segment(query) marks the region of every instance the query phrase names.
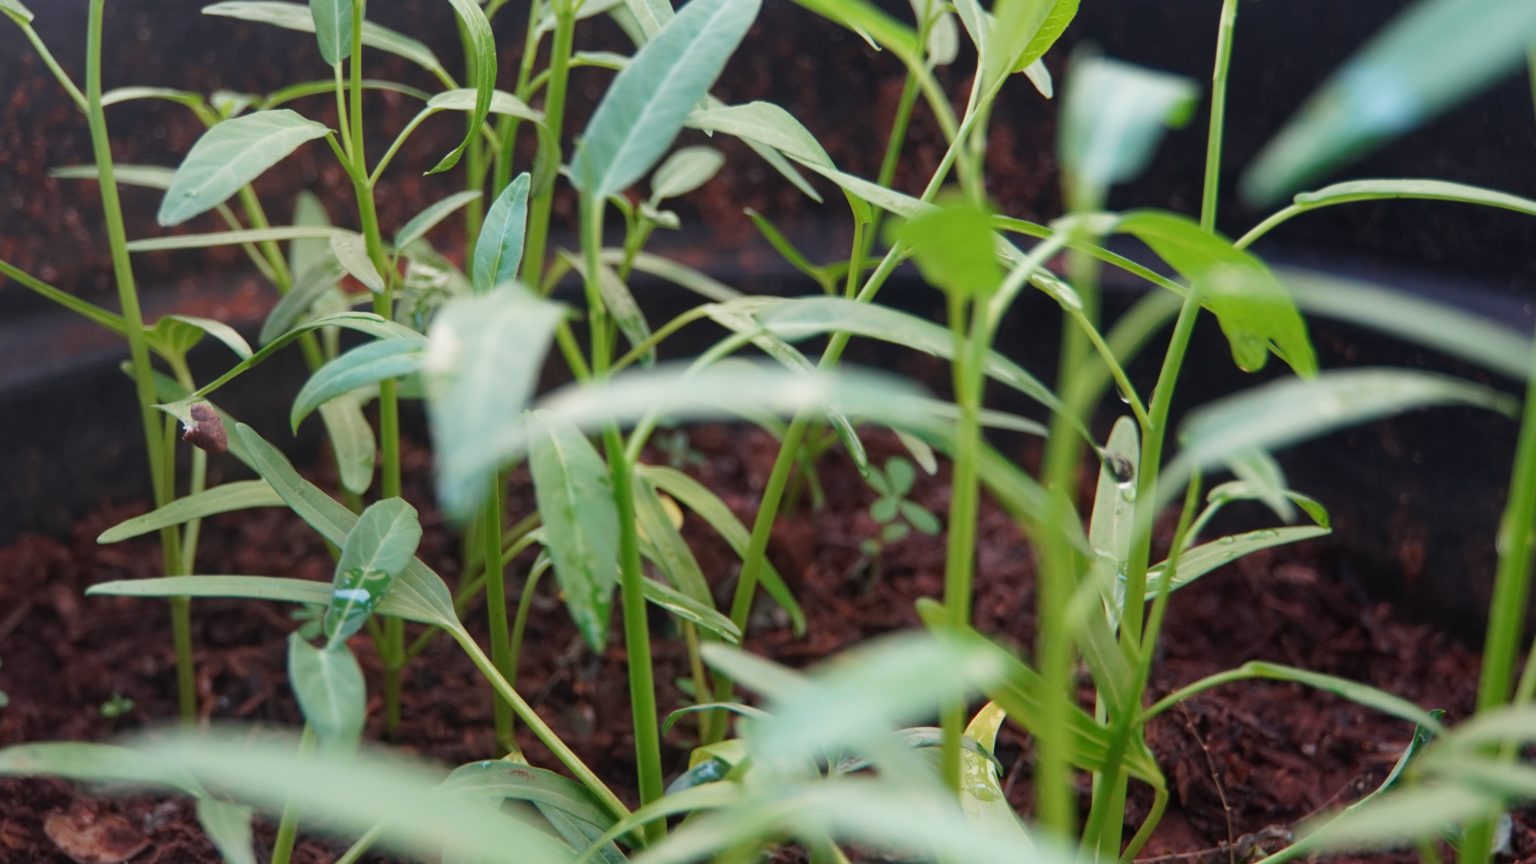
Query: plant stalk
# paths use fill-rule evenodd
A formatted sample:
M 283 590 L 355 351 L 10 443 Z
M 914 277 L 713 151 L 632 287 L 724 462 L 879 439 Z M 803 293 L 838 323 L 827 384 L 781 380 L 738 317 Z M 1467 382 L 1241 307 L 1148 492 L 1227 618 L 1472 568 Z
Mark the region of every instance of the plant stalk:
M 563 132 L 570 58 L 573 48 L 575 14 L 569 2 L 556 2 L 555 7 L 556 26 L 552 43 L 548 81 L 544 107 L 546 126 L 554 141 L 554 151 L 546 155 L 558 164 L 561 158 L 560 138 Z M 530 210 L 523 265 L 525 285 L 535 286 L 540 284 L 544 269 L 554 191 L 553 172 L 536 171 L 535 174 L 547 173 L 549 177 L 535 193 Z
M 289 864 L 297 835 L 298 809 L 291 799 L 283 806 L 270 860 L 271 864 Z M 300 755 L 306 755 L 315 748 L 315 734 L 312 726 L 306 722 L 298 746 Z
M 481 538 L 485 590 L 492 660 L 496 667 L 509 681 L 515 678 L 511 654 L 501 538 L 503 493 L 501 475 L 497 472 L 492 481 L 481 517 Z M 497 742 L 505 749 L 510 749 L 513 744 L 513 723 L 510 705 L 501 698 L 493 699 L 494 726 Z

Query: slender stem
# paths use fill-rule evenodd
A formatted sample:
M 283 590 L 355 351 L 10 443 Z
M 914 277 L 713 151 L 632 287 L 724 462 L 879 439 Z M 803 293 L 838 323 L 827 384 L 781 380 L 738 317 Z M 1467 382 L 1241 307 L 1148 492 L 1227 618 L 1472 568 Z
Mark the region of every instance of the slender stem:
M 1228 77 L 1238 5 L 1238 0 L 1224 0 L 1219 25 L 1215 61 L 1212 79 L 1212 93 L 1200 225 L 1208 231 L 1215 231 L 1220 183 Z
M 499 471 L 492 481 L 482 513 L 481 535 L 486 601 L 492 660 L 498 670 L 510 680 L 515 677 L 510 649 L 506 593 L 501 541 L 503 485 Z M 493 704 L 495 733 L 499 744 L 506 748 L 512 744 L 512 715 L 509 704 L 497 698 Z
M 337 858 L 334 864 L 356 864 L 372 847 L 383 834 L 384 825 L 376 825 L 354 842 L 341 857 Z
M 58 62 L 31 24 L 18 22 L 21 30 L 55 78 L 66 91 L 80 111 L 89 112 L 88 99 L 78 88 Z
M 284 803 L 270 860 L 271 864 L 289 864 L 296 838 L 299 812 L 296 805 L 290 800 Z M 315 748 L 315 735 L 311 725 L 305 724 L 298 746 L 300 756 L 307 755 Z
M 660 799 L 664 793 L 660 753 L 660 740 L 649 631 L 633 491 L 632 465 L 626 452 L 624 440 L 616 425 L 609 425 L 602 432 L 619 520 L 620 587 L 641 806 Z M 603 202 L 584 195 L 581 206 L 582 247 L 585 258 L 584 274 L 592 329 L 592 372 L 597 379 L 607 377 L 611 358 L 608 317 L 604 309 L 598 284 L 602 229 Z M 647 840 L 655 843 L 666 836 L 665 821 L 658 820 L 645 825 Z
M 569 62 L 573 47 L 574 29 L 574 12 L 569 2 L 555 3 L 556 26 L 552 44 L 549 70 L 550 74 L 544 106 L 545 124 L 554 141 L 554 151 L 544 155 L 558 163 L 560 159 L 560 141 L 563 131 L 569 73 Z M 555 183 L 547 182 L 537 191 L 532 204 L 526 237 L 523 267 L 525 284 L 536 285 L 540 283 L 544 269 Z
M 102 36 L 105 0 L 91 0 L 89 8 L 86 68 L 86 110 L 117 287 L 130 354 L 133 375 L 157 507 L 167 505 L 175 464 L 164 456 L 153 382 L 153 373 L 135 280 L 127 248 L 127 239 L 102 101 Z M 196 720 L 196 693 L 185 684 L 193 679 L 189 632 L 185 641 L 177 638 L 178 690 L 181 719 L 188 724 Z M 167 575 L 177 575 L 179 538 L 173 526 L 161 530 L 163 565 Z M 189 602 L 183 598 L 171 601 L 173 622 L 186 620 L 179 610 Z
M 448 631 L 469 657 L 471 661 L 502 698 L 510 704 L 514 711 L 540 742 L 544 744 L 561 764 L 593 795 L 602 806 L 618 819 L 626 818 L 631 812 L 612 791 L 556 734 L 500 673 L 472 637 L 460 626 Z
M 465 160 L 466 189 L 483 191 L 487 160 L 485 140 L 478 134 L 477 125 L 483 127 L 483 121 L 477 124 L 472 113 L 466 119 L 470 141 Z M 472 260 L 474 246 L 479 235 L 485 210 L 484 196 L 469 202 L 462 211 L 466 243 L 465 260 Z M 458 29 L 465 56 L 465 80 L 470 83 L 476 80 L 476 66 L 477 60 L 471 36 L 463 21 L 458 20 Z

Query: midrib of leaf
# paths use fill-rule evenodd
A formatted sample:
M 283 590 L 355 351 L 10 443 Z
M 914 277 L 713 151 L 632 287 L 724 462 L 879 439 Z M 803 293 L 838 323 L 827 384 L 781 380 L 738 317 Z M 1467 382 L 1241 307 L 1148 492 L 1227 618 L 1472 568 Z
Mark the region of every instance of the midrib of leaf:
M 274 133 L 263 135 L 249 142 L 198 183 L 197 192 L 230 175 L 237 175 L 243 172 L 244 168 L 240 166 L 241 161 L 263 146 L 274 142 L 286 145 L 291 138 L 301 139 L 294 144 L 295 148 L 313 138 L 309 133 L 313 132 L 318 125 L 308 120 L 304 126 L 285 125 L 279 126 L 273 122 L 276 118 L 264 118 L 260 121 L 270 129 L 279 129 Z M 252 129 L 257 128 L 257 124 L 251 123 Z

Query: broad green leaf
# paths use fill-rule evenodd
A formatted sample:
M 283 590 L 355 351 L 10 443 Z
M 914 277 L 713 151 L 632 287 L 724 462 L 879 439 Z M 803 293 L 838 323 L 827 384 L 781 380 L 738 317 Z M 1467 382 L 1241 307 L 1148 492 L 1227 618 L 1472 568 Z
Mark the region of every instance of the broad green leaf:
M 749 545 L 749 532 L 724 502 L 705 486 L 680 471 L 662 466 L 635 465 L 636 477 L 653 483 L 659 489 L 699 516 L 739 555 L 744 555 Z M 758 577 L 765 592 L 784 609 L 790 618 L 792 628 L 797 635 L 803 633 L 806 625 L 805 615 L 783 578 L 770 562 L 765 561 Z
M 1514 399 L 1482 385 L 1438 374 L 1386 368 L 1365 368 L 1324 373 L 1313 379 L 1285 379 L 1231 396 L 1192 411 L 1179 428 L 1182 450 L 1168 474 L 1182 478 L 1176 466 L 1186 471 L 1220 465 L 1235 454 L 1256 450 L 1271 452 L 1318 435 L 1421 407 L 1437 405 L 1467 405 L 1513 414 L 1517 407 Z
M 894 232 L 896 237 L 911 247 L 915 261 L 925 280 L 958 298 L 977 299 L 992 296 L 1003 281 L 1003 271 L 995 254 L 989 214 L 981 209 L 958 201 L 920 214 Z
M 1032 841 L 1002 789 L 997 764 L 989 756 L 995 752 L 995 739 L 1006 715 L 1005 711 L 994 703 L 988 702 L 966 726 L 965 736 L 982 747 L 986 755 L 975 753 L 968 748 L 961 750 L 961 773 L 960 803 L 967 819 L 983 829 L 1016 836 L 1015 845 L 1021 856 L 1030 857 L 1034 850 Z
M 724 155 L 714 148 L 705 146 L 684 147 L 675 152 L 658 167 L 652 176 L 650 201 L 654 205 L 666 199 L 679 197 L 693 191 L 706 183 L 716 175 L 725 162 Z
M 1071 197 L 1078 207 L 1091 209 L 1100 206 L 1110 186 L 1137 176 L 1147 167 L 1165 128 L 1183 126 L 1194 111 L 1198 91 L 1193 81 L 1103 58 L 1086 56 L 1075 58 L 1068 70 L 1058 149 Z
M 236 435 L 248 450 L 255 469 L 284 499 L 295 513 L 333 545 L 341 546 L 359 519 L 350 510 L 298 475 L 286 458 L 246 424 L 235 424 Z M 439 576 L 417 559 L 407 564 L 381 608 L 381 612 L 424 621 L 452 631 L 460 627 L 454 608 L 452 596 Z M 411 609 L 413 614 L 387 611 L 389 607 Z M 330 589 L 320 585 L 328 596 Z M 329 596 L 317 602 L 327 603 Z
M 309 269 L 301 271 L 288 293 L 280 297 L 264 321 L 257 340 L 262 344 L 268 344 L 293 328 L 321 298 L 334 289 L 345 271 L 327 248 L 318 261 Z M 298 251 L 301 242 L 310 241 L 295 241 L 293 248 Z
M 283 501 L 265 480 L 247 480 L 227 483 L 173 501 L 162 507 L 143 515 L 126 520 L 105 531 L 96 539 L 102 544 L 114 543 L 215 514 L 259 507 L 284 507 Z
M 163 346 L 182 354 L 191 349 L 205 334 L 211 336 L 228 347 L 243 360 L 252 357 L 252 350 L 243 336 L 231 326 L 213 319 L 175 314 L 163 316 L 148 332 L 152 340 L 161 342 Z
M 484 443 L 502 429 L 518 425 L 536 384 L 553 332 L 567 313 L 566 308 L 537 296 L 518 285 L 510 283 L 486 295 L 454 299 L 442 307 L 429 332 L 424 377 L 427 390 L 427 408 L 438 464 L 438 494 L 444 508 L 455 519 L 467 518 L 488 487 L 498 461 L 483 456 Z
M 380 294 L 384 292 L 386 285 L 385 278 L 369 256 L 365 240 L 361 235 L 348 232 L 333 235 L 330 239 L 330 249 L 335 259 L 345 271 L 373 293 Z
M 164 733 L 143 742 L 143 749 L 152 758 L 172 768 L 192 773 L 222 788 L 239 790 L 241 797 L 272 812 L 290 803 L 309 818 L 350 836 L 359 836 L 379 826 L 381 843 L 399 852 L 434 859 L 444 852 L 486 862 L 505 857 L 507 849 L 516 849 L 519 859 L 533 864 L 568 864 L 575 856 L 556 840 L 539 829 L 468 796 L 437 791 L 442 772 L 399 760 L 338 752 L 300 753 L 294 740 L 259 738 L 232 732 L 198 732 L 189 730 Z
M 371 504 L 348 533 L 336 566 L 331 597 L 325 612 L 323 631 L 332 646 L 342 643 L 360 630 L 388 592 L 398 575 L 412 560 L 423 533 L 415 509 L 401 498 L 391 498 Z
M 1363 326 L 1455 356 L 1517 380 L 1528 377 L 1532 347 L 1529 333 L 1512 328 L 1509 322 L 1493 320 L 1463 309 L 1372 284 L 1311 271 L 1285 270 L 1278 272 L 1295 297 L 1297 304 L 1310 313 Z
M 1022 71 L 1038 61 L 1062 35 L 1077 13 L 1079 0 L 999 0 L 993 10 L 995 17 L 986 44 L 988 49 L 984 57 L 983 79 L 989 87 L 1002 76 Z
M 372 427 L 363 412 L 365 400 L 363 393 L 355 392 L 336 397 L 320 405 L 318 411 L 326 428 L 340 476 L 342 487 L 353 494 L 362 495 L 371 485 L 375 467 L 377 444 Z
M 428 346 L 427 339 L 417 336 L 413 338 L 385 339 L 365 344 L 346 353 L 318 369 L 306 382 L 296 397 L 290 415 L 291 426 L 295 431 L 310 413 L 328 401 L 366 386 L 420 372 Z
M 481 197 L 481 192 L 474 190 L 468 190 L 451 195 L 427 207 L 406 223 L 396 235 L 394 242 L 395 249 L 403 249 L 426 234 L 454 212 Z
M 594 113 L 571 164 L 574 184 L 590 199 L 602 200 L 627 188 L 650 170 L 681 130 L 693 106 L 704 97 L 756 16 L 761 0 L 693 0 L 638 52 L 625 69 L 617 76 Z
M 209 797 L 204 797 L 197 800 L 196 813 L 199 824 L 228 864 L 257 864 L 257 858 L 253 850 L 252 807 L 233 804 Z
M 516 177 L 498 197 L 487 213 L 475 246 L 471 275 L 472 284 L 476 293 L 485 294 L 497 286 L 515 279 L 523 257 L 531 177 L 526 171 Z
M 310 33 L 315 33 L 314 19 L 309 9 L 304 4 L 274 0 L 231 0 L 231 2 L 220 2 L 203 8 L 203 14 L 227 17 L 271 25 L 291 30 Z M 451 78 L 441 63 L 426 44 L 365 20 L 362 30 L 362 41 L 365 46 L 402 57 L 424 68 L 451 86 Z
M 666 610 L 677 617 L 690 622 L 730 643 L 739 644 L 742 636 L 741 632 L 731 619 L 712 607 L 695 599 L 672 587 L 656 580 L 646 578 L 642 584 L 643 593 L 648 601 Z
M 1368 151 L 1407 132 L 1487 86 L 1501 76 L 1517 69 L 1525 58 L 1527 46 L 1536 38 L 1536 6 L 1524 0 L 1425 0 L 1406 10 L 1333 74 L 1259 154 L 1244 178 L 1241 191 L 1252 202 L 1266 204 L 1317 176 L 1337 168 Z
M 365 719 L 366 687 L 360 667 L 345 642 L 334 642 L 324 649 L 316 648 L 295 631 L 288 640 L 288 677 L 306 722 L 313 728 L 321 749 L 353 750 L 360 739 Z
M 324 582 L 280 577 L 243 575 L 191 575 L 105 582 L 90 586 L 86 596 L 238 598 L 324 607 L 332 598 L 332 587 Z M 379 614 L 451 629 L 458 625 L 431 602 L 423 601 L 421 594 L 400 590 L 396 589 L 386 596 L 375 612 Z
M 1190 281 L 1203 304 L 1215 314 L 1229 342 L 1236 364 L 1247 372 L 1263 368 L 1271 350 L 1303 378 L 1316 374 L 1317 362 L 1305 324 L 1287 290 L 1258 258 L 1233 246 L 1227 239 L 1205 230 L 1189 218 L 1162 211 L 1140 210 L 1125 214 L 1116 224 L 1116 230 L 1134 235 Z
M 117 745 L 79 742 L 48 742 L 17 745 L 0 750 L 0 776 L 52 776 L 82 782 L 121 783 L 143 786 L 159 786 L 168 787 L 195 797 L 205 797 L 207 792 L 194 776 L 174 766 L 165 764 L 138 750 Z
M 536 413 L 525 421 L 532 434 L 528 456 L 547 547 L 568 608 L 581 634 L 594 651 L 601 651 L 606 643 L 614 589 L 617 584 L 619 517 L 607 464 L 575 426 Z
M 334 66 L 351 56 L 353 36 L 353 0 L 308 0 L 321 56 L 328 65 Z
M 1178 559 L 1178 569 L 1169 591 L 1177 590 L 1222 566 L 1257 551 L 1325 536 L 1332 532 L 1327 526 L 1285 526 L 1279 528 L 1261 529 L 1223 537 L 1191 548 L 1183 552 Z M 1150 601 L 1156 597 L 1167 570 L 1167 561 L 1154 565 L 1148 572 L 1146 598 Z
M 289 273 L 301 279 L 320 263 L 330 257 L 330 245 L 313 237 L 289 242 Z M 330 215 L 326 211 L 326 205 L 307 188 L 293 199 L 293 224 L 302 228 L 330 228 Z
M 305 143 L 332 134 L 325 125 L 311 121 L 287 108 L 257 112 L 216 124 L 197 141 L 178 169 L 157 216 L 159 224 L 167 227 L 177 225 L 218 205 Z

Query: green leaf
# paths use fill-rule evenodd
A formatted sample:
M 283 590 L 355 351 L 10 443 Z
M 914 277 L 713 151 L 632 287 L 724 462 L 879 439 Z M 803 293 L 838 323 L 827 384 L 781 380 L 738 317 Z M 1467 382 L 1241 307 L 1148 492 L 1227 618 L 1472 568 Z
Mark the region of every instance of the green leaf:
M 1447 376 L 1389 368 L 1365 368 L 1324 373 L 1313 379 L 1286 379 L 1255 388 L 1204 406 L 1191 412 L 1180 427 L 1181 452 L 1168 474 L 1183 477 L 1174 468 L 1181 465 L 1185 471 L 1219 465 L 1234 455 L 1254 450 L 1271 452 L 1342 427 L 1360 424 L 1419 407 L 1461 404 L 1513 414 L 1516 408 L 1515 400 L 1490 388 Z
M 288 677 L 306 721 L 314 730 L 321 749 L 353 750 L 360 739 L 365 719 L 366 687 L 360 667 L 345 642 L 333 642 L 324 649 L 315 648 L 297 632 L 290 634 L 288 642 Z
M 226 17 L 266 24 L 300 32 L 315 33 L 315 21 L 310 11 L 304 4 L 274 0 L 232 0 L 211 5 L 202 10 L 203 14 Z M 365 20 L 362 30 L 362 41 L 365 46 L 402 57 L 426 69 L 441 79 L 451 80 L 442 64 L 425 44 Z
M 707 606 L 714 603 L 710 588 L 691 550 L 675 525 L 652 480 L 637 472 L 633 485 L 633 495 L 637 519 L 642 538 L 643 549 L 673 585 L 693 600 Z
M 189 350 L 206 334 L 221 342 L 243 360 L 251 357 L 252 351 L 244 337 L 231 326 L 213 319 L 175 314 L 164 316 L 148 331 L 152 339 L 182 354 Z
M 257 859 L 253 851 L 252 807 L 232 804 L 209 797 L 204 797 L 197 800 L 196 813 L 199 824 L 228 864 L 257 864 Z
M 320 52 L 327 65 L 335 66 L 352 55 L 354 0 L 309 0 L 310 8 Z
M 290 415 L 291 427 L 296 430 L 305 418 L 317 408 L 328 401 L 366 386 L 416 373 L 421 370 L 428 342 L 419 336 L 414 338 L 385 339 L 365 344 L 346 353 L 324 365 L 309 378 L 296 397 Z
M 34 17 L 32 12 L 18 0 L 0 0 L 0 11 L 10 17 L 18 26 L 29 26 Z
M 531 431 L 529 461 L 546 542 L 567 606 L 580 632 L 594 651 L 601 651 L 606 643 L 614 588 L 617 583 L 619 518 L 608 468 L 603 459 L 576 427 L 536 412 L 526 422 Z
M 391 498 L 371 504 L 348 533 L 336 566 L 333 586 L 323 623 L 323 631 L 332 646 L 342 643 L 360 630 L 388 592 L 396 578 L 412 560 L 423 533 L 415 509 L 400 498 Z
M 1136 421 L 1122 416 L 1116 422 L 1100 454 L 1101 463 L 1089 525 L 1088 540 L 1093 552 L 1090 568 L 1090 577 L 1101 593 L 1110 622 L 1117 624 L 1124 608 L 1123 586 L 1120 580 L 1127 568 L 1134 539 L 1136 503 L 1134 490 L 1139 469 L 1140 445 Z M 1097 626 L 1090 622 L 1083 626 Z
M 336 397 L 320 405 L 318 411 L 326 428 L 338 469 L 342 487 L 353 494 L 362 495 L 371 486 L 375 465 L 377 444 L 372 428 L 363 412 L 365 399 L 362 393 L 353 392 Z
M 143 515 L 126 520 L 104 531 L 96 540 L 101 544 L 111 544 L 215 514 L 259 507 L 284 507 L 283 501 L 265 480 L 247 480 L 228 483 L 175 500 L 162 507 Z
M 333 235 L 330 239 L 330 249 L 335 259 L 345 271 L 373 293 L 380 294 L 384 292 L 386 285 L 385 279 L 373 262 L 368 252 L 365 239 L 361 235 L 348 232 Z
M 635 468 L 636 476 L 649 482 L 703 519 L 739 555 L 745 555 L 750 539 L 747 529 L 723 501 L 705 486 L 682 472 L 668 467 L 637 464 Z M 803 611 L 782 577 L 770 562 L 764 561 L 759 577 L 762 587 L 789 615 L 793 631 L 799 635 L 804 632 L 806 621 Z
M 458 16 L 471 71 L 476 97 L 466 136 L 459 145 L 427 173 L 431 174 L 442 173 L 454 167 L 480 130 L 490 110 L 497 76 L 497 60 L 494 33 L 483 9 L 477 0 L 447 0 Z
M 594 113 L 571 164 L 574 185 L 586 196 L 599 201 L 627 188 L 647 172 L 664 153 L 683 126 L 693 106 L 703 98 L 757 15 L 760 0 L 693 0 L 638 52 L 626 68 L 617 76 Z
M 236 437 L 247 447 L 254 468 L 284 499 L 297 515 L 334 545 L 341 546 L 359 519 L 355 514 L 298 475 L 284 456 L 246 424 L 236 424 Z M 451 630 L 460 628 L 454 608 L 452 596 L 438 575 L 418 560 L 412 560 L 406 566 L 381 608 L 380 612 L 420 620 Z M 411 609 L 411 616 L 402 611 L 388 612 L 386 607 Z M 317 602 L 324 603 L 330 598 L 326 597 Z
M 184 576 L 112 581 L 89 586 L 86 596 L 100 596 L 222 598 L 240 598 L 323 607 L 332 599 L 332 586 L 319 581 L 268 576 L 236 575 L 192 575 Z M 435 597 L 424 601 L 422 593 L 399 589 L 398 581 L 396 589 L 386 596 L 375 611 L 379 614 L 450 629 L 458 627 L 455 619 L 445 617 Z
M 988 88 L 1002 76 L 1022 71 L 1041 58 L 1060 37 L 1077 13 L 1079 0 L 999 0 L 993 10 L 995 18 L 986 41 L 987 50 L 983 59 L 982 79 Z
M 993 294 L 1001 284 L 1004 273 L 995 254 L 989 212 L 961 202 L 954 202 L 916 216 L 894 232 L 895 236 L 912 248 L 915 261 L 925 280 L 958 298 L 985 298 Z
M 1058 150 L 1072 198 L 1085 208 L 1097 208 L 1111 185 L 1134 178 L 1145 170 L 1166 127 L 1184 126 L 1195 108 L 1198 89 L 1190 80 L 1098 57 L 1075 57 L 1068 71 Z
M 455 519 L 466 519 L 486 491 L 497 461 L 482 456 L 487 442 L 509 427 L 517 425 L 532 396 L 545 355 L 556 328 L 567 313 L 566 308 L 532 294 L 520 286 L 511 283 L 486 295 L 453 299 L 440 310 L 429 333 L 425 377 L 428 413 L 438 464 L 438 495 L 446 511 Z
M 1254 203 L 1268 203 L 1317 176 L 1337 168 L 1364 153 L 1407 132 L 1516 69 L 1526 57 L 1526 48 L 1536 37 L 1536 7 L 1525 0 L 1425 0 L 1406 10 L 1331 76 L 1259 154 L 1242 181 L 1243 195 Z
M 470 112 L 477 110 L 479 95 L 477 90 L 469 88 L 460 88 L 436 94 L 428 100 L 422 115 L 418 120 L 437 112 L 447 110 Z M 525 102 L 512 94 L 501 90 L 493 90 L 488 112 L 514 117 L 536 123 L 542 123 L 545 119 L 543 113 L 531 107 Z
M 605 828 L 615 823 L 612 814 L 598 804 L 581 785 L 555 772 L 502 759 L 473 762 L 454 769 L 442 783 L 440 789 L 453 793 L 498 802 L 505 800 L 525 801 L 557 809 L 590 824 Z
M 643 594 L 648 601 L 666 610 L 678 618 L 688 621 L 732 644 L 740 644 L 742 632 L 731 619 L 712 607 L 693 598 L 659 581 L 647 578 L 642 583 Z
M 481 197 L 481 192 L 474 190 L 468 190 L 451 195 L 427 207 L 406 223 L 395 236 L 394 245 L 396 249 L 403 249 L 425 235 L 454 212 Z
M 516 849 L 519 859 L 533 864 L 567 864 L 574 857 L 561 843 L 537 828 L 477 800 L 474 796 L 436 790 L 442 772 L 399 760 L 333 751 L 301 753 L 293 739 L 254 738 L 247 733 L 177 731 L 144 740 L 143 748 L 149 756 L 173 768 L 190 772 L 224 788 L 239 790 L 241 797 L 274 812 L 289 802 L 307 817 L 350 836 L 360 836 L 378 826 L 381 843 L 399 852 L 434 859 L 445 853 L 486 861 L 504 857 L 507 849 Z
M 885 472 L 890 488 L 890 494 L 898 498 L 906 496 L 913 488 L 915 481 L 915 470 L 910 462 L 899 457 L 892 457 L 885 462 Z
M 933 536 L 938 534 L 942 530 L 942 526 L 937 516 L 927 509 L 912 501 L 903 501 L 900 506 L 901 516 L 916 530 L 926 535 Z
M 755 315 L 765 329 L 786 340 L 793 341 L 838 331 L 901 345 L 941 358 L 953 359 L 954 341 L 949 330 L 943 326 L 886 306 L 833 297 L 808 297 L 779 300 L 761 305 L 762 310 Z M 997 351 L 989 351 L 983 361 L 987 376 L 1021 392 L 1054 411 L 1062 410 L 1060 400 L 1037 378 Z
M 157 216 L 159 224 L 167 227 L 177 225 L 218 205 L 305 143 L 329 135 L 330 131 L 325 125 L 311 121 L 287 108 L 257 112 L 216 124 L 197 141 L 178 169 Z
M 323 239 L 328 241 L 331 237 L 346 233 L 341 229 L 324 226 L 284 226 L 272 228 L 235 230 L 197 234 L 184 234 L 131 241 L 126 245 L 127 251 L 135 253 L 208 248 L 217 246 L 305 239 Z
M 1314 191 L 1298 193 L 1294 199 L 1294 205 L 1303 211 L 1356 202 L 1401 199 L 1427 200 L 1471 204 L 1506 210 L 1536 216 L 1536 200 L 1476 186 L 1432 179 L 1366 179 L 1337 183 Z
M 1312 539 L 1330 534 L 1332 530 L 1325 526 L 1288 526 L 1271 529 L 1261 529 L 1224 537 L 1191 548 L 1183 552 L 1178 559 L 1178 570 L 1169 591 L 1178 590 L 1217 568 L 1257 551 Z M 1146 600 L 1155 599 L 1167 570 L 1166 560 L 1148 570 Z
M 695 190 L 713 178 L 724 164 L 725 156 L 714 148 L 705 146 L 684 147 L 675 152 L 658 167 L 652 176 L 650 201 L 654 206 L 667 199 L 679 197 Z
M 652 332 L 643 312 L 628 286 L 613 269 L 599 260 L 597 285 L 604 307 L 632 347 L 644 344 L 650 340 Z M 564 256 L 574 271 L 585 277 L 585 262 L 566 252 Z M 641 357 L 647 366 L 654 364 L 656 351 L 653 345 Z
M 0 750 L 0 776 L 52 776 L 81 782 L 123 783 L 144 786 L 159 786 L 168 787 L 195 797 L 204 797 L 208 793 L 195 777 L 176 767 L 165 764 L 138 750 L 116 745 L 75 742 L 49 742 L 17 745 Z
M 516 177 L 498 197 L 488 212 L 476 242 L 472 270 L 472 285 L 477 293 L 487 293 L 497 286 L 515 279 L 523 256 L 531 176 L 526 171 Z
M 119 185 L 141 186 L 145 188 L 165 190 L 169 187 L 175 175 L 175 170 L 167 167 L 151 165 L 115 164 L 113 168 L 114 176 Z M 91 180 L 99 180 L 99 171 L 96 165 L 74 165 L 51 168 L 48 173 L 50 177 L 62 179 Z
M 831 166 L 831 161 L 814 137 L 795 119 L 780 107 L 766 102 L 753 102 L 746 106 L 728 106 L 713 97 L 707 97 L 703 108 L 690 114 L 686 125 L 709 132 L 720 131 L 737 137 L 800 191 L 818 203 L 822 203 L 822 197 L 774 145 L 763 143 L 763 139 L 769 137 L 810 157 Z M 732 112 L 722 115 L 713 113 L 728 108 L 753 108 L 741 113 Z M 763 122 L 772 118 L 779 120 L 778 129 L 773 122 Z
M 1020 857 L 1032 857 L 1033 843 L 1016 812 L 1008 801 L 1000 782 L 999 771 L 993 759 L 988 758 L 995 750 L 995 739 L 1007 712 L 990 701 L 978 712 L 965 729 L 965 737 L 978 743 L 986 755 L 976 753 L 967 748 L 960 751 L 961 771 L 960 803 L 967 819 L 982 829 L 1015 836 L 1015 847 Z
M 1311 852 L 1326 852 L 1410 847 L 1416 840 L 1438 841 L 1448 828 L 1482 818 L 1493 818 L 1504 810 L 1499 796 L 1454 785 L 1435 785 L 1400 790 L 1379 798 L 1359 810 L 1333 818 L 1323 817 L 1319 827 L 1307 827 L 1298 843 Z
M 1317 374 L 1317 362 L 1305 324 L 1287 290 L 1258 258 L 1233 246 L 1228 240 L 1204 229 L 1186 217 L 1161 211 L 1141 210 L 1129 212 L 1119 220 L 1115 230 L 1131 234 L 1143 242 L 1191 282 L 1202 303 L 1214 313 L 1229 341 L 1236 364 L 1247 372 L 1263 368 L 1271 350 L 1303 377 Z
M 1288 270 L 1278 271 L 1302 308 L 1311 314 L 1345 321 L 1426 346 L 1522 381 L 1529 375 L 1529 360 L 1533 350 L 1529 333 L 1509 327 L 1509 322 L 1499 321 L 1449 305 L 1409 295 L 1402 291 L 1310 271 Z
M 301 275 L 296 279 L 288 293 L 280 297 L 264 321 L 257 341 L 264 345 L 273 341 L 296 325 L 322 297 L 334 289 L 345 271 L 327 248 L 318 262 L 308 270 L 298 271 Z M 295 241 L 293 248 L 297 251 L 301 243 L 309 241 Z

